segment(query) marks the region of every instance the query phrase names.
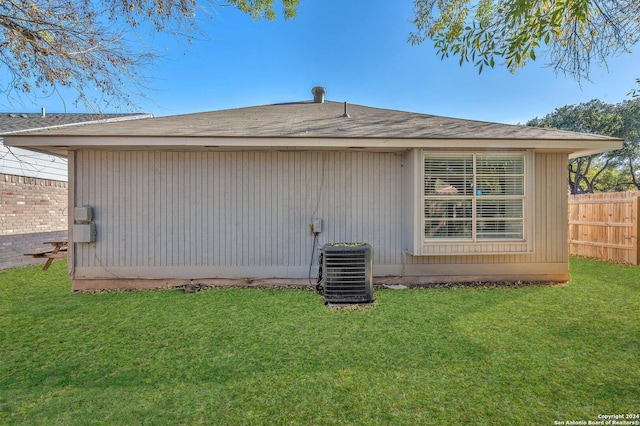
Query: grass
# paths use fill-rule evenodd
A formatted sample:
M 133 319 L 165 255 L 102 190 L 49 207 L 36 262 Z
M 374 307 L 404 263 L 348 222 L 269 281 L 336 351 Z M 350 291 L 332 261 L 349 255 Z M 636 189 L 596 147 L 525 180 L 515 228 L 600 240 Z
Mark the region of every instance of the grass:
M 260 424 L 324 425 L 329 424 L 552 424 L 556 421 L 597 420 L 599 414 L 640 413 L 640 268 L 573 259 L 571 264 L 572 280 L 568 285 L 511 289 L 376 290 L 377 304 L 367 309 L 337 311 L 326 308 L 317 294 L 305 290 L 219 289 L 187 294 L 177 291 L 71 294 L 64 261 L 55 263 L 45 274 L 35 267 L 0 272 L 0 424 L 52 425 L 209 424 L 221 425 Z

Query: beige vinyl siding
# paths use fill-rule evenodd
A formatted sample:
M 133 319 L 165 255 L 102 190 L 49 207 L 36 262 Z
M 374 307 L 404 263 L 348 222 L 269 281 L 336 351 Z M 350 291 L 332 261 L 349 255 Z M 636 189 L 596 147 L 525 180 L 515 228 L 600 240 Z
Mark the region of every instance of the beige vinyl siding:
M 510 271 L 535 271 L 551 265 L 552 273 L 566 272 L 567 254 L 566 221 L 566 185 L 557 183 L 566 181 L 566 154 L 536 153 L 536 229 L 534 253 L 517 255 L 411 256 L 402 249 L 409 220 L 415 222 L 415 214 L 411 212 L 403 168 L 411 156 L 399 153 L 282 151 L 202 152 L 80 150 L 70 154 L 71 180 L 70 206 L 90 205 L 94 207 L 97 238 L 96 244 L 75 244 L 70 269 L 73 278 L 179 278 L 256 277 L 307 278 L 313 239 L 308 229 L 312 217 L 323 219 L 323 231 L 319 237 L 320 245 L 329 242 L 367 242 L 373 246 L 374 275 L 421 275 L 435 273 L 458 274 L 467 268 L 473 273 L 506 273 Z M 313 273 L 318 269 L 315 257 Z
M 194 273 L 215 276 L 244 269 L 249 277 L 259 273 L 283 273 L 298 276 L 307 271 L 313 239 L 308 230 L 311 216 L 323 219 L 323 230 L 319 239 L 320 244 L 338 241 L 366 241 L 376 246 L 375 261 L 380 264 L 401 264 L 401 254 L 399 250 L 401 201 L 400 171 L 402 160 L 400 155 L 359 152 L 199 152 L 115 151 L 83 150 L 75 153 L 74 206 L 90 205 L 94 207 L 98 235 L 96 244 L 75 244 L 76 274 L 107 277 L 121 277 L 123 273 L 143 277 L 162 269 L 181 277 Z

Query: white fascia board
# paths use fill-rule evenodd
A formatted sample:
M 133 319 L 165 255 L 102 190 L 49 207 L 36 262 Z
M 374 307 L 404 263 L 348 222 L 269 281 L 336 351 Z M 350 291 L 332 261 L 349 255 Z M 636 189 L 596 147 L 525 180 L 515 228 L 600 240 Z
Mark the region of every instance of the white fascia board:
M 61 149 L 68 150 L 87 148 L 118 149 L 118 148 L 141 149 L 176 148 L 180 149 L 197 148 L 228 149 L 232 148 L 243 149 L 300 150 L 352 149 L 368 149 L 398 151 L 416 148 L 437 149 L 526 149 L 569 152 L 576 156 L 586 155 L 622 148 L 622 140 L 531 140 L 499 139 L 408 139 L 386 138 L 326 138 L 304 137 L 300 138 L 272 137 L 249 138 L 239 137 L 197 137 L 181 136 L 169 137 L 95 136 L 35 136 L 31 135 L 17 136 L 7 135 L 4 140 L 6 145 L 41 151 L 59 153 Z

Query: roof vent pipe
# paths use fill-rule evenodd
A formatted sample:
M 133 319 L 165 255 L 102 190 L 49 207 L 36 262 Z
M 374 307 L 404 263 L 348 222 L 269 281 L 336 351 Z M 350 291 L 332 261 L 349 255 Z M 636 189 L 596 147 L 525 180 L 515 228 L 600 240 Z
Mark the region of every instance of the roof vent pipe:
M 345 100 L 344 105 L 344 112 L 342 116 L 342 117 L 346 118 L 350 118 L 350 116 L 347 111 L 347 103 Z
M 324 103 L 324 95 L 326 94 L 326 90 L 325 88 L 320 86 L 316 86 L 315 88 L 314 86 L 311 92 L 314 96 L 314 103 Z
M 46 111 L 44 107 L 42 107 L 41 110 L 41 116 L 42 118 L 46 117 Z

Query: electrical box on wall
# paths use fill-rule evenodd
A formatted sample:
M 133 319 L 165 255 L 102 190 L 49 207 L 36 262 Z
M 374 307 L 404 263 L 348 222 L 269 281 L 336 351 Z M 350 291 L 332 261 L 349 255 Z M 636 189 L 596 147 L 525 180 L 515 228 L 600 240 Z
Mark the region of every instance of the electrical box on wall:
M 95 224 L 91 223 L 85 223 L 81 224 L 73 224 L 73 242 L 78 243 L 91 243 L 96 241 L 96 228 Z
M 83 206 L 81 207 L 75 207 L 74 210 L 74 220 L 77 222 L 89 222 L 93 221 L 93 208 L 90 206 Z
M 322 232 L 322 219 L 316 218 L 314 218 L 312 222 L 311 227 L 313 233 L 317 234 Z

